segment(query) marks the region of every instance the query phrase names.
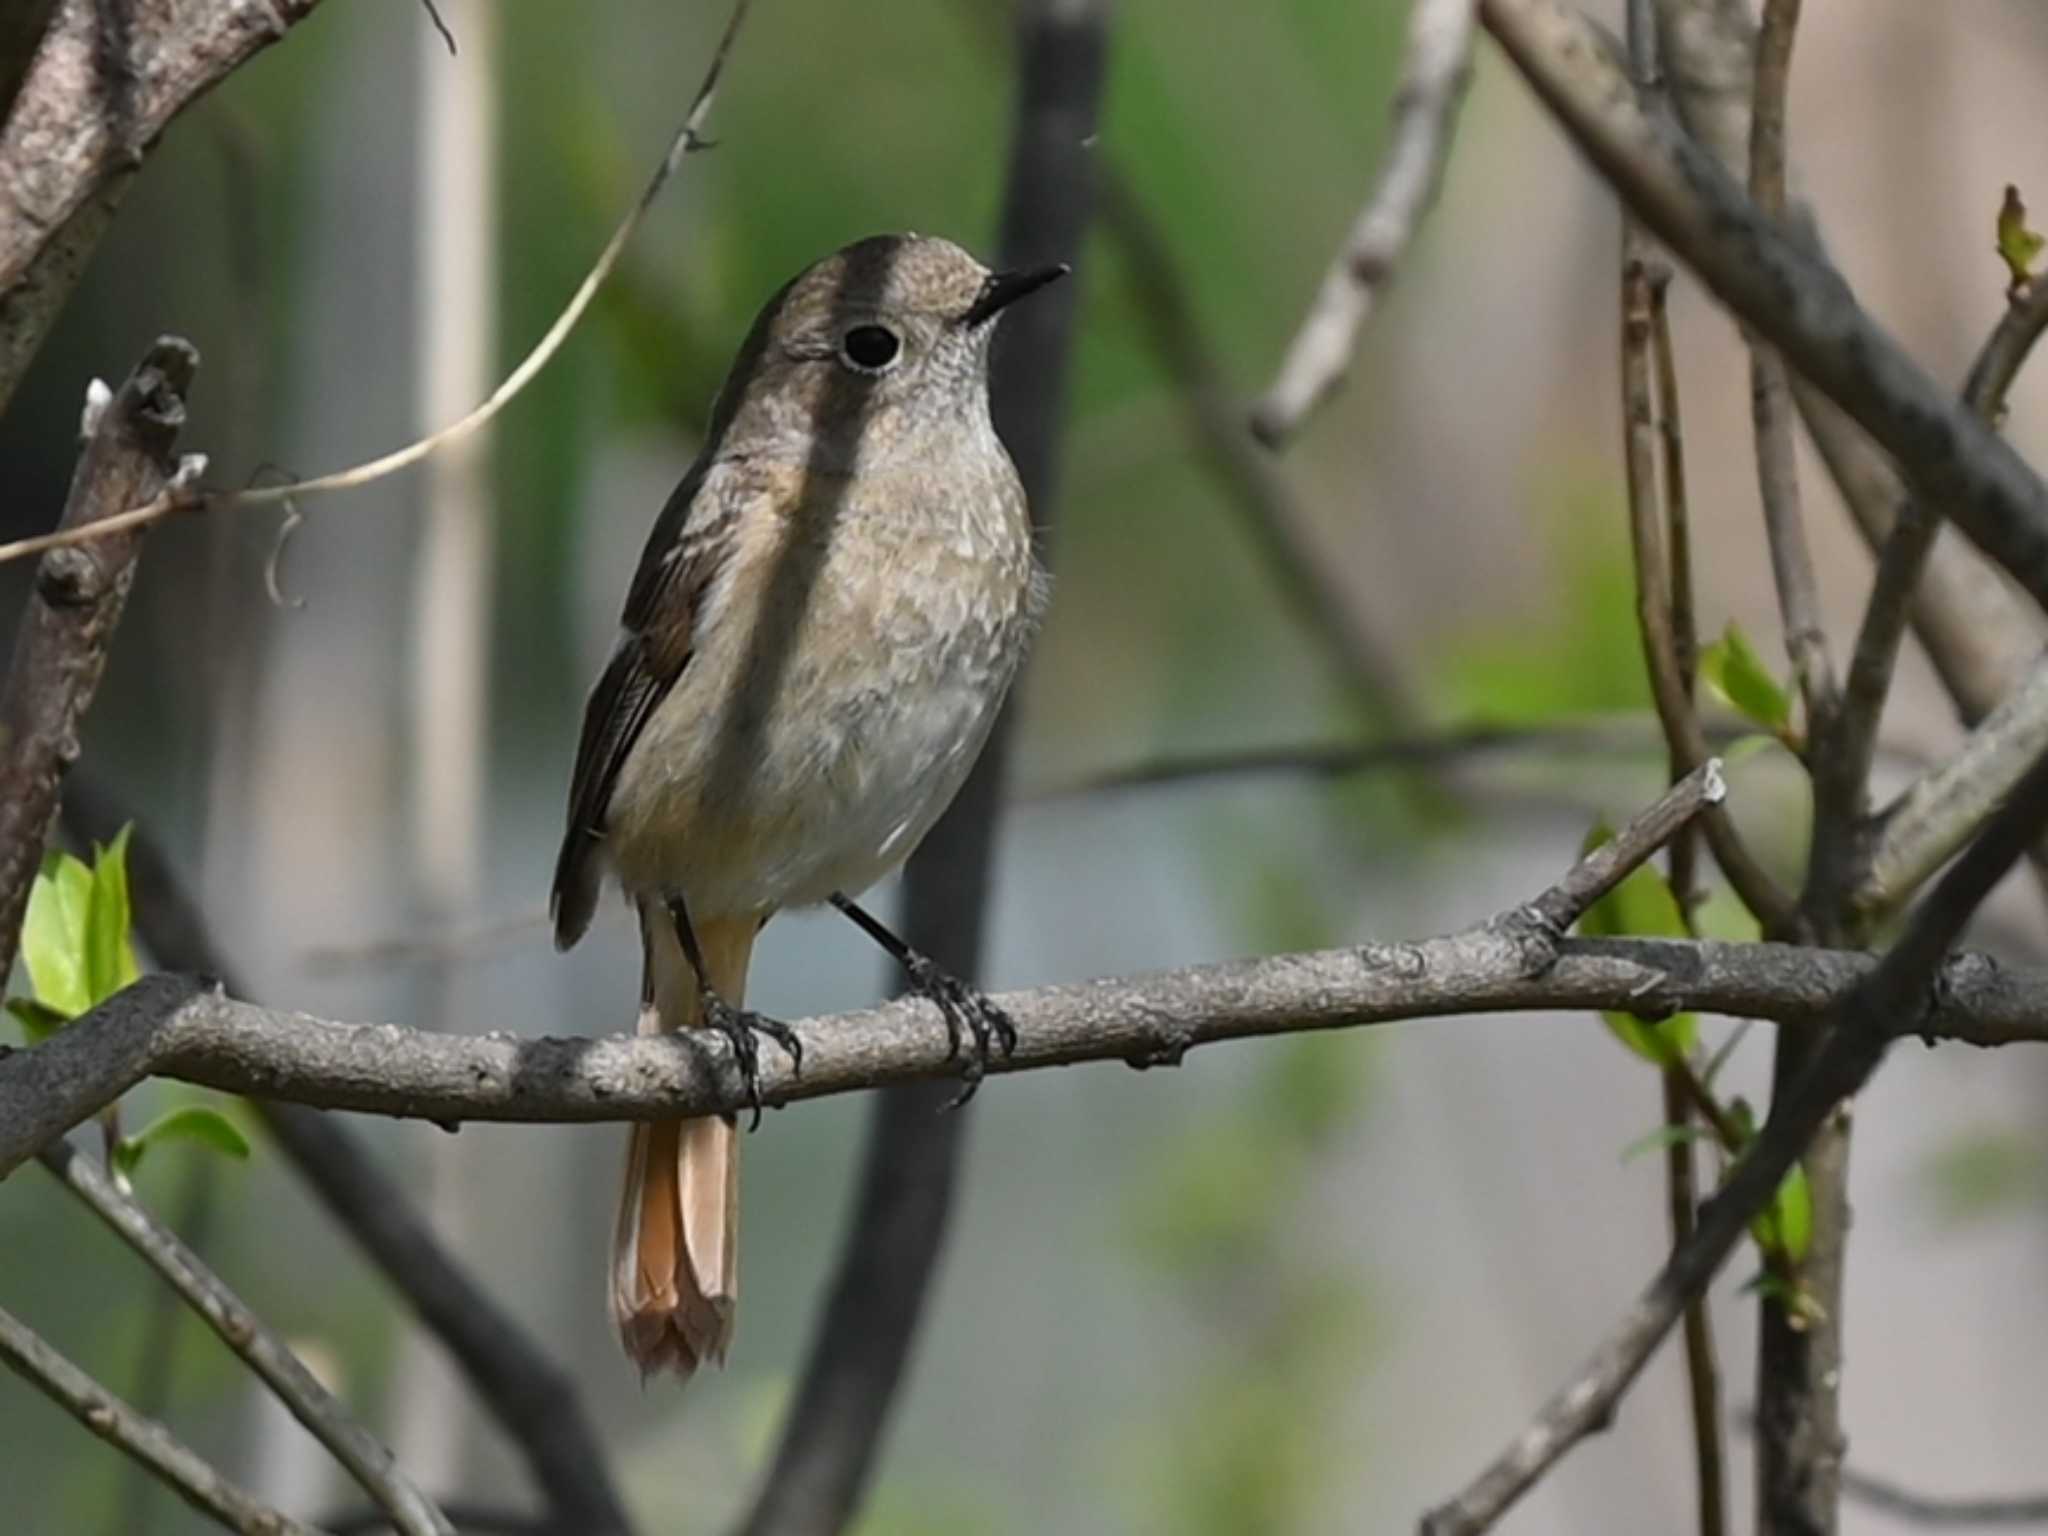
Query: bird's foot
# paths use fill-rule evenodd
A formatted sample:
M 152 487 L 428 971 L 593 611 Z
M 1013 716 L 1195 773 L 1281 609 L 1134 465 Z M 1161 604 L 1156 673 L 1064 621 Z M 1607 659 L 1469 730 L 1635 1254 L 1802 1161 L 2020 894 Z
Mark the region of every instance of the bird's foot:
M 757 1036 L 765 1035 L 776 1043 L 790 1060 L 792 1072 L 800 1075 L 802 1063 L 802 1041 L 789 1026 L 765 1015 L 734 1007 L 708 988 L 703 995 L 704 1025 L 721 1033 L 730 1044 L 747 1090 L 747 1096 L 752 1115 L 749 1130 L 759 1128 L 762 1112 L 759 1079 L 759 1049 Z
M 961 1061 L 962 1090 L 946 1107 L 953 1110 L 973 1098 L 990 1064 L 993 1048 L 999 1048 L 1006 1059 L 1014 1054 L 1018 1033 L 1009 1015 L 977 988 L 946 971 L 925 956 L 912 952 L 904 965 L 913 990 L 932 1001 L 941 1011 L 948 1029 L 949 1055 Z M 971 1038 L 972 1051 L 964 1049 Z

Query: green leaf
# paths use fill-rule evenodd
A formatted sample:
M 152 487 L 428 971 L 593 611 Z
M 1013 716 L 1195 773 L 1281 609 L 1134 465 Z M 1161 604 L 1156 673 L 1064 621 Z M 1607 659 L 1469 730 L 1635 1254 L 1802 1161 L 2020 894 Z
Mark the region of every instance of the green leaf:
M 94 1007 L 137 979 L 138 971 L 130 936 L 131 908 L 126 867 L 127 849 L 132 827 L 125 825 L 109 846 L 95 849 L 86 937 L 86 980 Z
M 21 951 L 37 1003 L 70 1019 L 89 1010 L 93 1003 L 87 981 L 85 938 L 93 884 L 92 872 L 72 855 L 52 850 L 33 884 L 23 929 Z
M 1621 1161 L 1627 1163 L 1650 1151 L 1664 1149 L 1677 1145 L 1693 1143 L 1709 1135 L 1709 1129 L 1696 1123 L 1661 1125 L 1628 1144 L 1621 1153 Z
M 7 1010 L 21 1024 L 27 1043 L 37 1044 L 70 1022 L 70 1016 L 47 1007 L 31 998 L 16 997 L 5 1000 Z
M 241 1130 L 220 1111 L 201 1106 L 187 1106 L 166 1113 L 133 1135 L 122 1139 L 114 1149 L 114 1161 L 122 1172 L 132 1172 L 150 1147 L 161 1142 L 183 1140 L 198 1142 L 234 1158 L 246 1160 L 250 1152 L 250 1144 Z
M 1659 1068 L 1673 1065 L 1689 1056 L 1697 1040 L 1697 1017 L 1689 1012 L 1676 1013 L 1662 1020 L 1652 1021 L 1621 1012 L 1603 1011 L 1601 1017 L 1611 1032 L 1632 1052 Z
M 1579 932 L 1593 937 L 1686 937 L 1687 930 L 1675 895 L 1662 872 L 1646 864 L 1637 868 L 1589 909 L 1579 921 Z M 1626 1047 L 1654 1065 L 1666 1066 L 1689 1055 L 1697 1040 L 1697 1016 L 1681 1012 L 1656 1020 L 1622 1012 L 1606 1011 L 1601 1015 L 1607 1026 Z M 1587 835 L 1583 851 L 1589 851 L 1612 839 L 1612 832 L 1604 822 L 1597 822 Z
M 1777 681 L 1739 626 L 1731 621 L 1718 641 L 1707 647 L 1698 658 L 1698 675 L 1701 682 L 1732 709 L 1771 732 L 1782 735 L 1789 728 L 1792 699 L 1786 687 Z
M 1752 1235 L 1764 1252 L 1795 1267 L 1803 1262 L 1811 1247 L 1813 1214 L 1811 1193 L 1803 1168 L 1795 1166 L 1781 1184 L 1770 1206 L 1751 1221 Z
M 2007 184 L 1996 220 L 1996 250 L 2010 273 L 2010 291 L 2016 292 L 2025 287 L 2032 277 L 2031 266 L 2044 249 L 2044 236 L 2027 228 L 2027 210 L 2016 186 Z

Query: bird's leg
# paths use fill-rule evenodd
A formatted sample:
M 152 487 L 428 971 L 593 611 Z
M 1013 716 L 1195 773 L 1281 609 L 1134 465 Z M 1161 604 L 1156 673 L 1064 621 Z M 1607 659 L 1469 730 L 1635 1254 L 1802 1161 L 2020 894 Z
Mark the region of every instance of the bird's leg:
M 903 968 L 914 991 L 935 1003 L 946 1021 L 951 1055 L 962 1059 L 963 1089 L 948 1107 L 960 1106 L 974 1096 L 990 1062 L 992 1041 L 1006 1058 L 1014 1053 L 1018 1034 L 1010 1016 L 979 989 L 948 972 L 909 945 L 849 897 L 836 891 L 830 898 L 832 905 L 856 924 Z M 974 1048 L 971 1055 L 963 1053 L 964 1038 L 971 1036 Z
M 720 996 L 711 985 L 685 901 L 679 893 L 668 897 L 666 904 L 681 945 L 696 978 L 705 1026 L 719 1031 L 730 1043 L 745 1084 L 752 1115 L 750 1129 L 758 1128 L 763 1113 L 758 1081 L 759 1057 L 756 1034 L 766 1034 L 787 1054 L 794 1074 L 802 1070 L 802 1042 L 793 1030 L 778 1020 L 734 1006 Z

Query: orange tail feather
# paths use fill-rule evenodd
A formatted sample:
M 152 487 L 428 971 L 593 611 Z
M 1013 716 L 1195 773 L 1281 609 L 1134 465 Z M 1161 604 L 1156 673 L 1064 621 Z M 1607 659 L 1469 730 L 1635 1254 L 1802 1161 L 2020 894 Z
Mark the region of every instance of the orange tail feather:
M 644 1375 L 667 1368 L 686 1378 L 708 1359 L 722 1364 L 732 1336 L 737 1298 L 738 1131 L 730 1118 L 714 1117 L 634 1126 L 614 1242 L 611 1304 L 623 1347 Z M 643 911 L 650 1000 L 638 1020 L 641 1034 L 699 1026 L 701 1017 L 696 979 L 664 911 Z M 701 921 L 696 933 L 713 989 L 735 1007 L 742 1002 L 747 966 L 760 921 L 749 919 Z

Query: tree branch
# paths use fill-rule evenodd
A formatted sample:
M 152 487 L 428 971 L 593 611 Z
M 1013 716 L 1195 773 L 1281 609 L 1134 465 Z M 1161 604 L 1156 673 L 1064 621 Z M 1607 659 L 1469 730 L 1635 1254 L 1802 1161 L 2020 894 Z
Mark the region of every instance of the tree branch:
M 2048 1524 L 2048 1493 L 2002 1496 L 1969 1496 L 1945 1498 L 1926 1495 L 1849 1467 L 1842 1472 L 1843 1494 L 1868 1508 L 1916 1525 L 1932 1527 L 1966 1526 L 1970 1527 Z
M 1913 917 L 1901 939 L 1873 968 L 1863 972 L 1830 1013 L 1821 1045 L 1773 1109 L 1759 1136 L 1700 1214 L 1695 1229 L 1589 1359 L 1501 1454 L 1449 1502 L 1430 1512 L 1421 1523 L 1424 1536 L 1478 1536 L 1585 1436 L 1609 1423 L 1620 1399 L 1693 1298 L 1701 1294 L 1757 1212 L 1763 1209 L 1825 1121 L 1866 1082 L 1892 1041 L 1908 1033 L 1925 1033 L 1974 963 L 1948 954 L 1976 907 L 2048 821 L 2048 757 L 2034 767 Z
M 995 1073 L 1101 1060 L 1163 1066 L 1208 1042 L 1448 1015 L 1524 1010 L 1616 1009 L 1649 1015 L 1685 1008 L 1811 1028 L 1872 968 L 1868 955 L 1767 944 L 1554 938 L 1587 888 L 1583 870 L 1538 902 L 1439 938 L 1230 962 L 1004 994 L 998 999 L 1021 1031 L 1015 1057 L 990 1064 Z M 659 1119 L 736 1112 L 747 1104 L 746 1086 L 722 1042 L 635 1036 L 564 1039 L 435 1035 L 390 1024 L 345 1024 L 243 1004 L 183 977 L 151 976 L 34 1048 L 0 1055 L 0 1174 L 147 1074 L 169 1076 L 233 1092 L 455 1125 L 467 1120 L 531 1123 Z M 956 1073 L 943 1018 L 921 999 L 903 999 L 881 1008 L 800 1022 L 804 1072 L 762 1063 L 763 1101 L 776 1104 Z M 1982 1046 L 2048 1040 L 2048 977 L 1965 956 L 1951 965 L 1925 1034 Z M 1674 793 L 1700 793 L 1698 774 Z M 1637 863 L 1649 853 L 1618 842 Z M 1590 857 L 1611 871 L 1605 851 Z
M 1857 305 L 1841 275 L 1754 208 L 1710 156 L 1666 117 L 1643 108 L 1601 33 L 1553 0 L 1481 0 L 1481 18 L 1537 92 L 1619 195 L 1741 318 L 1781 349 L 1788 361 L 1859 422 L 1898 463 L 1918 492 L 1950 508 L 1959 527 L 2039 601 L 2048 605 L 2048 490 L 2014 451 L 1934 381 Z
M 264 3 L 191 5 L 180 0 L 129 0 L 112 8 L 100 0 L 61 0 L 9 113 L 0 93 L 0 411 L 5 407 L 68 296 L 143 159 L 175 116 L 313 11 L 319 0 L 268 0 Z
M 1291 610 L 1307 619 L 1334 655 L 1348 684 L 1368 713 L 1401 730 L 1414 730 L 1426 718 L 1398 659 L 1398 650 L 1380 630 L 1358 585 L 1348 579 L 1318 538 L 1313 518 L 1273 460 L 1247 433 L 1240 409 L 1226 395 L 1220 369 L 1195 321 L 1192 301 L 1167 243 L 1136 191 L 1113 161 L 1105 161 L 1099 175 L 1098 197 L 1103 231 L 1116 245 L 1129 271 L 1131 297 L 1154 350 L 1178 383 L 1195 441 L 1284 591 Z
M 642 220 L 687 155 L 708 145 L 701 133 L 752 0 L 736 0 L 686 116 L 638 198 L 618 224 L 585 277 L 538 341 L 484 401 L 451 423 L 372 460 L 323 475 L 234 492 L 209 491 L 183 483 L 102 518 L 95 529 L 65 528 L 0 544 L 0 564 L 145 528 L 175 515 L 204 511 L 221 512 L 275 506 L 288 508 L 303 498 L 361 487 L 398 472 L 479 431 L 524 391 L 560 350 L 616 266 Z M 5 366 L 6 314 L 0 310 L 0 369 Z M 296 0 L 305 6 L 318 0 Z
M 198 1511 L 242 1536 L 322 1536 L 319 1532 L 274 1509 L 226 1478 L 174 1437 L 164 1426 L 135 1412 L 6 1311 L 0 1309 L 0 1360 L 102 1439 L 136 1460 Z
M 454 1358 L 478 1401 L 520 1452 L 548 1507 L 550 1524 L 579 1536 L 626 1536 L 631 1527 L 607 1472 L 606 1457 L 573 1381 L 439 1243 L 403 1189 L 381 1170 L 353 1133 L 336 1117 L 302 1105 L 259 1099 L 251 1102 L 280 1148 L 334 1217 Z M 145 948 L 158 965 L 215 979 L 231 994 L 248 996 L 209 933 L 201 913 L 147 829 L 138 825 L 129 843 L 129 875 L 136 925 Z M 89 779 L 74 779 L 66 786 L 66 817 L 83 838 L 108 841 L 122 824 L 136 821 L 130 809 Z
M 1621 365 L 1624 450 L 1638 627 L 1653 699 L 1675 768 L 1687 773 L 1708 759 L 1709 749 L 1679 657 L 1667 551 L 1668 530 L 1657 483 L 1658 441 L 1652 386 L 1653 277 L 1643 256 L 1641 236 L 1631 220 L 1625 227 L 1621 298 Z M 1702 829 L 1725 878 L 1771 936 L 1791 936 L 1801 928 L 1797 906 L 1747 849 L 1725 808 L 1715 807 L 1701 820 Z
M 1390 280 L 1438 190 L 1453 135 L 1458 107 L 1470 79 L 1475 0 L 1414 0 L 1401 83 L 1395 99 L 1392 139 L 1376 185 L 1330 268 L 1270 387 L 1251 415 L 1252 431 L 1270 447 L 1279 448 L 1342 380 L 1381 288 Z
M 54 552 L 38 566 L 35 590 L 27 601 L 0 701 L 0 978 L 13 967 L 29 893 L 59 807 L 62 778 L 78 754 L 78 728 L 96 689 L 132 581 L 140 535 L 100 541 L 91 549 Z M 174 475 L 172 453 L 199 358 L 182 339 L 158 340 L 118 392 L 101 405 L 88 401 L 87 443 L 73 479 L 60 525 L 82 528 L 155 495 Z
M 0 129 L 4 129 L 24 81 L 48 31 L 56 10 L 56 0 L 17 0 L 0 10 Z
M 1760 493 L 1769 550 L 1785 636 L 1811 733 L 1819 734 L 1831 720 L 1837 706 L 1837 686 L 1821 619 L 1817 587 L 1803 518 L 1793 438 L 1793 414 L 1785 362 L 1768 342 L 1752 336 L 1752 411 Z M 1785 118 L 1791 54 L 1801 0 L 1766 0 L 1758 42 L 1753 100 L 1749 191 L 1756 208 L 1773 221 L 1784 218 L 1786 169 Z
M 313 1376 L 289 1348 L 181 1240 L 115 1187 L 107 1173 L 61 1137 L 40 1151 L 40 1161 L 167 1282 L 233 1352 L 237 1354 L 382 1509 L 402 1536 L 452 1536 L 452 1527 L 430 1499 L 408 1479 L 388 1447 L 371 1434 Z
M 1861 879 L 1850 895 L 1856 910 L 1877 918 L 1903 903 L 1960 848 L 2048 744 L 2048 658 L 2032 669 L 2017 689 L 1984 720 L 1959 750 L 1921 775 L 1880 814 Z

